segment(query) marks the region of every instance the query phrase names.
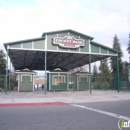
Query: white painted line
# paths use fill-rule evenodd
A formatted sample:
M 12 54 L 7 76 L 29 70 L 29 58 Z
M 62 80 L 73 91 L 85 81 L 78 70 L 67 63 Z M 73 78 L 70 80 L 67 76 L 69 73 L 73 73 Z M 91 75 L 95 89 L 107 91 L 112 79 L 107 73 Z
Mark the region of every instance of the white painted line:
M 97 109 L 91 108 L 84 106 L 73 104 L 71 105 L 77 107 L 78 107 L 92 111 L 103 114 L 113 117 L 120 119 L 123 119 L 129 121 L 130 119 L 130 117 L 122 116 L 123 115 L 118 115 L 118 114 L 105 111 Z

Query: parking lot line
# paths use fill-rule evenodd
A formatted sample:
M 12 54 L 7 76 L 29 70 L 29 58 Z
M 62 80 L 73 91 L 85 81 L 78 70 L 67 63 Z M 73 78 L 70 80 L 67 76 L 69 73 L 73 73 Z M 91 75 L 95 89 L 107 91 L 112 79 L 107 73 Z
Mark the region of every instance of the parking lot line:
M 129 121 L 130 119 L 130 117 L 123 116 L 118 114 L 105 111 L 93 108 L 90 108 L 85 106 L 73 104 L 71 105 L 73 106 L 85 109 L 99 113 L 113 117 L 120 119 L 123 119 Z

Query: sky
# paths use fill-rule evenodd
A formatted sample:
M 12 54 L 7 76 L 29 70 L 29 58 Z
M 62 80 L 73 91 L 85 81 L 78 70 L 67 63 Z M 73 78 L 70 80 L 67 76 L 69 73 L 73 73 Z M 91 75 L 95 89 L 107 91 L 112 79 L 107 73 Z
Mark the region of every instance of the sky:
M 85 34 L 94 37 L 94 41 L 101 44 L 111 47 L 113 43 L 113 39 L 116 34 L 119 39 L 124 56 L 121 60 L 129 62 L 129 56 L 126 50 L 128 45 L 130 29 L 130 0 L 0 0 L 0 47 L 3 43 L 34 38 L 41 37 L 43 32 L 54 31 L 58 30 L 71 29 Z

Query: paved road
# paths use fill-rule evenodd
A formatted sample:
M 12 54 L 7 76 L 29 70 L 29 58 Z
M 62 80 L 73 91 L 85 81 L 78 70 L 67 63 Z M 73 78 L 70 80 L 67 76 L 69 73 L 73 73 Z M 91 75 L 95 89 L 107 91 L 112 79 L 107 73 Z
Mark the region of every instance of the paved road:
M 98 111 L 92 111 L 98 109 L 98 110 L 110 112 L 114 114 L 118 114 L 126 117 L 130 117 L 130 101 L 121 101 L 117 102 L 105 102 L 101 103 L 75 104 L 77 105 L 70 104 L 66 105 L 46 106 L 31 106 L 7 107 L 0 107 L 0 130 L 119 130 L 117 124 L 119 120 L 118 118 L 105 114 L 101 113 Z M 89 108 L 93 108 L 90 111 Z M 79 107 L 82 106 L 84 107 Z

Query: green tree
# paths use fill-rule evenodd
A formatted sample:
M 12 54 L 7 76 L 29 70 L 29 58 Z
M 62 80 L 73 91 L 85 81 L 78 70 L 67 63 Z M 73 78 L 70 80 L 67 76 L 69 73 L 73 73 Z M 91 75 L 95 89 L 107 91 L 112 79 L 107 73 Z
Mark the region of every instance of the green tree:
M 5 69 L 6 67 L 6 59 L 4 51 L 1 49 L 0 50 L 0 75 L 4 75 L 6 71 Z
M 119 72 L 123 72 L 123 63 L 121 58 L 123 57 L 123 53 L 121 49 L 121 43 L 120 45 L 119 40 L 116 34 L 114 37 L 113 45 L 113 49 L 117 50 L 121 52 L 122 53 L 118 54 L 118 58 L 119 68 Z M 117 70 L 116 65 L 116 57 L 111 57 L 111 71 L 115 74 Z
M 6 77 L 4 77 L 6 70 L 5 71 L 6 66 L 6 62 L 5 55 L 4 51 L 1 49 L 0 50 L 0 88 L 4 88 L 4 78 Z
M 109 68 L 107 59 L 103 59 L 105 60 L 102 60 L 100 64 L 99 69 L 101 72 L 100 76 L 101 74 L 100 82 L 100 88 L 107 90 L 109 87 L 110 89 L 110 84 L 111 74 L 110 76 L 111 73 Z
M 97 76 L 98 74 L 98 69 L 96 63 L 95 63 L 93 67 L 93 71 L 92 71 L 94 76 Z
M 127 49 L 129 56 L 129 64 L 130 62 L 130 40 L 129 40 Z M 130 39 L 130 35 L 129 33 L 129 37 Z
M 123 64 L 123 72 L 127 74 L 128 72 L 128 66 L 130 64 L 126 61 L 124 61 Z
M 102 60 L 100 64 L 99 69 L 101 72 L 102 77 L 103 76 L 107 76 L 110 75 L 110 71 L 108 65 L 107 59 L 103 59 L 105 60 Z

